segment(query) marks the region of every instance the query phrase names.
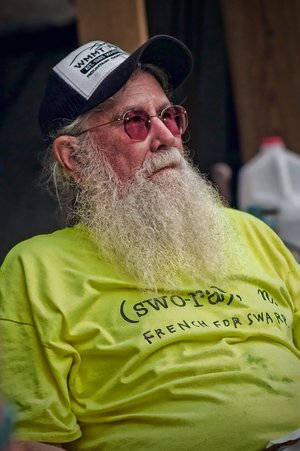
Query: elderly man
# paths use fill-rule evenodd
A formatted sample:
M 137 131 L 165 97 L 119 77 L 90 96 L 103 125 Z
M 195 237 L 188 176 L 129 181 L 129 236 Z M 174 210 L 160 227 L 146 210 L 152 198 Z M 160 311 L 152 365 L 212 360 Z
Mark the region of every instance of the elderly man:
M 40 110 L 40 126 L 48 147 L 46 163 L 67 227 L 50 234 L 35 237 L 17 245 L 7 256 L 2 266 L 0 315 L 3 337 L 3 391 L 16 409 L 15 436 L 21 450 L 49 450 L 56 446 L 69 450 L 185 450 L 260 451 L 274 440 L 274 444 L 299 439 L 300 416 L 300 267 L 275 233 L 255 217 L 225 207 L 214 189 L 191 163 L 183 140 L 189 121 L 184 106 L 172 104 L 172 92 L 188 76 L 192 65 L 191 54 L 181 42 L 169 36 L 154 36 L 130 56 L 114 45 L 99 41 L 89 43 L 74 51 L 52 69 Z

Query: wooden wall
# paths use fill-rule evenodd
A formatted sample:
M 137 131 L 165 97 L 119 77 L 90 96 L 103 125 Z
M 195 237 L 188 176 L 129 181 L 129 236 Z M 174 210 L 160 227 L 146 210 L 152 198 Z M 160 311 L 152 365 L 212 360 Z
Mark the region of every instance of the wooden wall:
M 144 0 L 76 0 L 77 12 L 77 24 L 79 41 L 82 43 L 100 39 L 118 45 L 123 49 L 130 53 L 148 39 L 148 31 L 146 14 Z
M 222 7 L 230 66 L 237 114 L 242 160 L 246 161 L 256 153 L 262 138 L 266 136 L 275 135 L 282 136 L 288 148 L 300 154 L 300 0 L 222 0 Z

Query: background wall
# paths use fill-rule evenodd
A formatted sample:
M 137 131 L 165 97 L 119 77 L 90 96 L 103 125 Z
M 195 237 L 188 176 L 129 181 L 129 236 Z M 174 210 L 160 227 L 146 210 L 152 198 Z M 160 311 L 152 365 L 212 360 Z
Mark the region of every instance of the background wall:
M 282 136 L 287 147 L 300 155 L 300 130 L 299 126 L 300 110 L 300 56 L 299 52 L 300 40 L 300 0 L 222 0 L 221 7 L 223 13 L 225 33 L 230 65 L 230 71 L 233 83 L 239 130 L 241 155 L 244 162 L 254 156 L 262 139 L 267 136 L 278 135 Z

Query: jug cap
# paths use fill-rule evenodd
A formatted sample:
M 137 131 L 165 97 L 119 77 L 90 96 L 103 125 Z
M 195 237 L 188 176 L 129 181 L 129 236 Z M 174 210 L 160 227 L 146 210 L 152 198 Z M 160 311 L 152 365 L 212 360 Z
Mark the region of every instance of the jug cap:
M 263 146 L 274 145 L 283 145 L 284 143 L 283 138 L 280 136 L 275 135 L 273 136 L 268 136 L 263 138 L 261 142 L 262 147 Z

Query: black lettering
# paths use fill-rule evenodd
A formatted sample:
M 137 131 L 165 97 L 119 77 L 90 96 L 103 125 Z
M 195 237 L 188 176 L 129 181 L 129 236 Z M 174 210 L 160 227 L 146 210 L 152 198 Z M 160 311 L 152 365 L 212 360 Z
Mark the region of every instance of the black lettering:
M 93 57 L 97 57 L 95 56 L 99 55 L 100 52 L 103 53 L 103 49 L 101 48 L 99 48 L 99 49 L 95 51 L 90 53 L 90 55 Z
M 136 312 L 139 317 L 141 317 L 147 314 L 148 313 L 148 309 L 144 307 L 142 302 L 138 302 L 140 303 L 136 303 L 133 307 L 134 311 Z
M 167 330 L 171 333 L 175 333 L 176 331 L 173 324 L 166 326 Z
M 86 73 L 90 71 L 95 65 L 99 63 L 105 59 L 106 59 L 106 56 L 104 55 L 100 55 L 102 56 L 98 56 L 91 61 L 85 66 L 84 70 L 81 70 L 82 73 Z M 86 58 L 87 63 L 91 58 L 90 56 Z
M 260 294 L 263 299 L 264 300 L 270 302 L 272 304 L 278 305 L 277 304 L 274 300 L 269 294 L 266 290 L 264 290 L 258 289 L 258 294 Z
M 189 324 L 188 325 L 187 321 L 184 320 L 182 323 L 178 323 L 178 325 L 183 331 L 185 328 L 189 328 L 189 329 L 191 328 Z
M 124 308 L 126 300 L 125 300 L 123 301 L 122 302 L 120 308 L 120 313 L 123 319 L 128 322 L 131 323 L 137 323 L 140 321 L 136 320 L 133 320 L 128 317 L 125 313 Z
M 241 323 L 239 318 L 237 317 L 232 317 L 232 320 L 235 328 L 237 328 L 237 324 L 242 325 L 242 323 Z
M 224 294 L 221 294 L 225 292 L 217 287 L 212 287 L 210 288 L 215 288 L 221 292 L 221 293 L 214 291 L 215 292 L 211 293 L 207 290 L 206 291 L 208 295 L 208 302 L 213 305 L 218 304 L 216 303 L 223 302 L 224 300 Z M 213 298 L 216 298 L 214 301 Z
M 274 312 L 274 314 L 279 324 L 281 321 L 280 315 L 276 312 Z
M 272 317 L 268 314 L 270 313 L 266 312 L 266 320 L 269 325 L 269 322 L 272 322 L 273 324 L 273 320 Z
M 204 321 L 200 321 L 200 320 L 198 321 L 191 321 L 191 324 L 196 327 L 209 327 Z
M 74 67 L 79 69 L 86 64 L 85 60 L 82 60 L 78 61 L 75 65 L 74 63 Z
M 162 307 L 166 309 L 168 308 L 167 299 L 167 297 L 166 296 L 162 296 L 158 298 L 148 299 L 143 302 L 146 303 L 147 303 L 153 308 L 157 311 L 161 310 L 160 309 L 160 307 Z
M 161 338 L 162 335 L 166 335 L 165 334 L 162 330 L 163 329 L 155 329 L 154 331 L 159 339 L 160 338 Z
M 188 295 L 192 297 L 195 304 L 194 307 L 203 307 L 203 304 L 199 303 L 197 297 L 198 295 L 201 298 L 205 297 L 204 296 L 204 292 L 201 290 L 196 290 L 198 291 L 188 293 Z
M 234 298 L 234 295 L 232 294 L 230 294 L 230 297 L 228 303 L 227 301 L 227 305 L 230 305 L 232 302 Z
M 151 331 L 146 331 L 148 332 L 143 333 L 144 338 L 148 341 L 149 344 L 152 344 L 151 338 L 152 339 L 154 338 L 154 335 L 151 334 Z
M 253 320 L 251 318 L 252 314 L 250 313 L 246 315 L 248 316 L 247 317 L 249 321 L 248 324 L 249 325 L 253 324 Z
M 274 312 L 274 314 L 276 318 L 278 323 L 281 324 L 279 323 L 284 323 L 288 326 L 286 318 L 283 314 L 279 314 L 278 312 Z
M 180 296 L 176 295 L 170 297 L 170 301 L 175 305 L 179 307 L 184 307 L 186 305 L 186 301 Z M 179 299 L 179 303 L 175 302 L 175 299 Z
M 264 316 L 262 311 L 261 313 L 257 314 L 257 315 L 253 313 L 254 318 L 259 322 L 264 321 Z

